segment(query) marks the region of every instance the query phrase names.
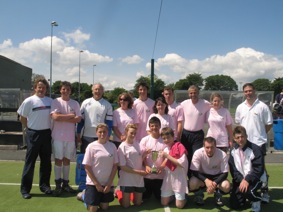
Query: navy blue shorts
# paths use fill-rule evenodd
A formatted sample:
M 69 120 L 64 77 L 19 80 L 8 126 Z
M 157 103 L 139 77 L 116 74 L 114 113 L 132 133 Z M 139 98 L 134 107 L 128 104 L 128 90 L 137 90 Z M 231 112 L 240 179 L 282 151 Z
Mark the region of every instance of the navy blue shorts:
M 145 192 L 146 189 L 143 187 L 126 186 L 120 186 L 120 190 L 123 192 L 127 193 L 138 192 L 136 193 L 141 193 Z
M 88 205 L 95 206 L 99 206 L 101 202 L 102 203 L 108 203 L 113 201 L 114 199 L 113 187 L 112 189 L 111 187 L 111 191 L 107 193 L 99 192 L 97 190 L 95 186 L 91 185 L 86 185 L 85 196 L 84 202 Z

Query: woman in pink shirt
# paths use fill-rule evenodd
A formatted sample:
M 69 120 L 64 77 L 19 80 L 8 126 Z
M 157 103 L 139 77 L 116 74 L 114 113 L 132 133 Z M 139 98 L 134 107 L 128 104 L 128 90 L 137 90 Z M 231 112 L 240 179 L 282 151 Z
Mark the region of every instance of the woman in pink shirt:
M 147 128 L 146 129 L 148 133 L 150 129 L 149 126 L 149 121 L 152 117 L 156 117 L 159 118 L 160 122 L 161 122 L 161 126 L 160 130 L 165 127 L 169 127 L 175 131 L 175 128 L 174 123 L 172 117 L 168 114 L 169 108 L 168 110 L 168 105 L 164 97 L 160 97 L 155 100 L 155 103 L 153 107 L 153 111 L 154 113 L 149 116 L 147 124 Z
M 212 106 L 212 107 L 206 116 L 206 119 L 209 125 L 209 128 L 207 133 L 207 137 L 212 137 L 216 139 L 216 146 L 221 149 L 225 152 L 227 152 L 230 147 L 232 147 L 233 143 L 232 125 L 233 121 L 231 116 L 229 110 L 223 107 L 223 100 L 222 96 L 218 93 L 212 93 L 210 99 Z
M 135 109 L 132 108 L 133 104 L 133 100 L 129 93 L 125 92 L 118 96 L 118 104 L 120 107 L 113 112 L 113 133 L 114 131 L 113 141 L 117 148 L 123 140 L 124 142 L 126 138 L 125 132 L 125 129 L 128 124 L 134 124 L 138 127 L 138 121 Z
M 125 130 L 125 134 L 126 138 L 124 142 L 122 142 L 118 149 L 118 154 L 120 170 L 120 176 L 118 184 L 121 190 L 116 192 L 119 201 L 122 206 L 126 208 L 130 206 L 130 196 L 133 201 L 134 205 L 140 205 L 142 202 L 142 195 L 145 190 L 144 185 L 144 180 L 143 176 L 148 175 L 144 169 L 143 164 L 143 155 L 138 142 L 135 141 L 135 139 L 137 128 L 134 124 L 128 124 Z

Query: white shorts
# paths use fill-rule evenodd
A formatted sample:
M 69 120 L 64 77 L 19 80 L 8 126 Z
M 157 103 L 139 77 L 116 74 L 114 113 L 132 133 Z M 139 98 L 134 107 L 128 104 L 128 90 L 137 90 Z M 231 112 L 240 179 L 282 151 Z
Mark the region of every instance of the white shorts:
M 53 141 L 53 152 L 54 158 L 61 160 L 64 158 L 70 159 L 74 158 L 76 151 L 75 142 L 73 141 Z
M 173 192 L 175 191 L 165 192 L 161 191 L 161 197 L 169 197 L 175 195 L 175 199 L 178 200 L 185 200 L 186 195 L 185 193 Z

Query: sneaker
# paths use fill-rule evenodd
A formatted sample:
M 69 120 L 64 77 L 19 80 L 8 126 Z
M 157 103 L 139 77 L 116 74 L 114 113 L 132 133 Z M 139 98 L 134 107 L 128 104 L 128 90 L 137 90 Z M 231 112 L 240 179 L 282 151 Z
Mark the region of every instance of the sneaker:
M 259 201 L 255 202 L 252 202 L 252 207 L 251 208 L 252 212 L 260 212 L 261 206 L 261 202 Z
M 195 204 L 199 205 L 200 206 L 204 205 L 204 201 L 202 196 L 195 196 L 194 200 Z
M 78 193 L 77 196 L 77 200 L 84 202 L 85 189 L 84 191 L 83 189 L 83 191 Z
M 267 191 L 263 192 L 261 194 L 262 199 L 261 202 L 265 204 L 268 204 L 270 200 L 270 197 Z
M 63 185 L 62 188 L 62 190 L 67 192 L 70 193 L 76 193 L 76 189 L 75 191 L 68 183 L 67 185 Z
M 219 197 L 215 197 L 215 202 L 217 206 L 223 206 L 224 205 L 222 199 L 222 198 L 220 195 Z
M 41 192 L 42 192 L 49 195 L 52 194 L 52 191 L 50 187 L 46 185 L 42 185 L 40 188 Z
M 55 190 L 53 192 L 53 196 L 60 196 L 62 192 L 62 188 L 57 186 L 56 186 Z

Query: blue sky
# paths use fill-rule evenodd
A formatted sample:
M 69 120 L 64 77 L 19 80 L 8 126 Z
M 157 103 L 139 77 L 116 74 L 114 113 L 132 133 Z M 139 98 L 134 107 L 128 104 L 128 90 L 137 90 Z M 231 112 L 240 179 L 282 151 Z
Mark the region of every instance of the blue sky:
M 155 50 L 153 55 L 155 37 L 161 0 L 47 0 L 1 0 L 0 13 L 0 54 L 31 68 L 35 74 L 42 74 L 48 79 L 50 75 L 50 48 L 51 22 L 55 21 L 60 25 L 53 28 L 53 64 L 52 68 L 53 82 L 59 80 L 78 81 L 79 63 L 79 50 L 85 51 L 80 54 L 81 62 L 81 81 L 92 85 L 94 69 L 94 82 L 101 82 L 107 90 L 122 86 L 127 89 L 132 89 L 138 77 L 150 75 L 150 59 L 155 59 L 155 74 L 167 83 L 173 83 L 191 73 L 201 73 L 204 78 L 211 75 L 220 74 L 229 75 L 239 84 L 252 81 L 258 78 L 267 78 L 271 80 L 283 76 L 283 0 L 163 0 Z

